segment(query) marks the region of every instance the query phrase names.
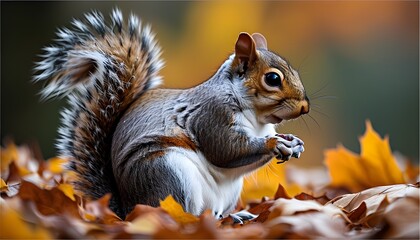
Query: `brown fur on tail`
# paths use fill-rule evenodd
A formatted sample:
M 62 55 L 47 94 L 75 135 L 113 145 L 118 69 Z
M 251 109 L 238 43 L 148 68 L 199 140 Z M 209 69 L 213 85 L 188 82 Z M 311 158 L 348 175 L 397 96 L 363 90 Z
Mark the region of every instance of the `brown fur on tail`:
M 111 208 L 120 215 L 119 208 L 118 193 L 112 171 L 110 152 L 113 132 L 121 116 L 131 103 L 145 91 L 160 85 L 161 79 L 158 74 L 164 63 L 160 58 L 161 51 L 155 40 L 149 26 L 142 27 L 138 18 L 131 14 L 128 20 L 128 24 L 124 24 L 121 12 L 116 8 L 111 15 L 112 23 L 107 25 L 101 13 L 94 11 L 85 15 L 84 21 L 74 20 L 72 29 L 63 28 L 57 32 L 58 37 L 53 46 L 46 47 L 41 61 L 37 63 L 34 81 L 46 81 L 46 87 L 41 91 L 42 99 L 67 96 L 69 106 L 61 112 L 62 120 L 57 146 L 61 156 L 70 158 L 70 169 L 74 170 L 78 176 L 75 185 L 77 190 L 82 192 L 87 198 L 96 199 L 101 197 L 107 193 L 112 193 Z

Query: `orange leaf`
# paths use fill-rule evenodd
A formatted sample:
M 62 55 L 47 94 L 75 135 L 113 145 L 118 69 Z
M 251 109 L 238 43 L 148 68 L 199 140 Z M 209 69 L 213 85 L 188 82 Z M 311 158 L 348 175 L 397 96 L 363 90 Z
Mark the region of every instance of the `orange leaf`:
M 63 184 L 58 185 L 58 189 L 59 189 L 68 197 L 72 200 L 74 201 L 76 200 L 74 194 L 74 190 L 72 185 L 63 183 Z
M 389 145 L 389 141 L 387 136 L 382 140 L 379 135 L 379 134 L 374 131 L 370 122 L 371 121 L 366 121 L 366 131 L 364 136 L 360 138 L 361 150 L 361 156 L 369 161 L 375 169 L 379 170 L 375 172 L 375 179 L 382 178 L 385 184 L 389 184 L 404 183 L 404 178 L 402 172 L 398 166 L 396 161 L 392 153 Z
M 276 161 L 271 161 L 270 163 L 248 176 L 244 180 L 244 184 L 241 196 L 241 199 L 244 204 L 252 200 L 260 199 L 265 196 L 269 196 L 270 197 L 274 196 L 278 189 L 280 183 L 286 192 L 292 196 L 302 191 L 297 185 L 293 184 L 288 184 L 286 181 L 286 176 L 284 166 L 276 163 Z
M 67 213 L 72 216 L 79 217 L 79 213 L 77 203 L 71 200 L 60 190 L 55 187 L 50 190 L 40 188 L 34 184 L 30 182 L 23 181 L 20 187 L 19 193 L 18 195 L 22 200 L 27 201 L 34 202 L 39 212 L 43 215 L 57 215 Z
M 369 180 L 365 174 L 365 170 L 362 164 L 362 159 L 358 156 L 345 148 L 341 144 L 335 149 L 331 150 L 327 150 L 325 153 L 326 158 L 324 163 L 327 165 L 331 179 L 331 186 L 345 187 L 354 192 L 367 188 L 370 186 Z
M 363 137 L 360 138 L 361 150 L 362 148 L 361 155 L 355 154 L 340 145 L 335 149 L 325 151 L 325 163 L 329 171 L 331 178 L 331 185 L 337 187 L 344 187 L 351 191 L 355 192 L 372 187 L 384 185 L 389 185 L 393 184 L 404 183 L 404 178 L 403 174 L 391 152 L 387 137 L 383 141 L 380 137 L 373 129 L 370 122 L 366 121 L 366 131 Z
M 89 202 L 88 201 L 84 207 L 80 207 L 81 213 L 84 219 L 89 221 L 94 222 L 105 224 L 113 224 L 118 223 L 122 221 L 109 207 L 109 202 L 111 198 L 111 194 L 107 194 L 102 197 L 94 201 Z
M 57 174 L 62 173 L 65 169 L 64 164 L 68 162 L 64 159 L 57 157 L 53 158 L 48 160 L 48 170 L 52 172 L 53 174 Z
M 179 223 L 184 224 L 198 222 L 199 219 L 191 214 L 184 211 L 182 206 L 178 203 L 175 200 L 170 194 L 165 200 L 161 201 L 160 202 L 160 207 L 166 211 L 171 217 Z
M 8 186 L 5 181 L 1 178 L 0 179 L 0 191 L 2 192 L 8 190 Z
M 1 227 L 0 235 L 0 239 L 51 239 L 51 237 L 47 230 L 42 227 L 38 225 L 33 225 L 31 226 L 25 222 L 21 215 L 13 210 L 7 207 L 6 204 L 0 204 L 0 229 Z

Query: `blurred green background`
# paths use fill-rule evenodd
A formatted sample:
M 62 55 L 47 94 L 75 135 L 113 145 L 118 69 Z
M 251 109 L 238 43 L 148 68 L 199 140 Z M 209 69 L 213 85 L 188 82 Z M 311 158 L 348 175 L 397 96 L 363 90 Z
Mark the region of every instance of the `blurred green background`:
M 41 48 L 51 43 L 57 27 L 68 26 L 72 18 L 81 18 L 83 14 L 93 9 L 99 10 L 108 16 L 114 6 L 118 6 L 126 16 L 132 11 L 144 21 L 151 24 L 163 49 L 166 66 L 162 73 L 167 87 L 178 88 L 196 85 L 211 76 L 218 67 L 232 51 L 239 31 L 260 32 L 266 36 L 270 48 L 290 61 L 294 67 L 300 69 L 301 76 L 311 100 L 312 108 L 311 115 L 283 124 L 280 131 L 294 133 L 304 139 L 306 151 L 300 159 L 292 163 L 308 166 L 321 164 L 324 150 L 340 143 L 354 151 L 359 152 L 358 138 L 365 131 L 365 120 L 370 119 L 375 130 L 383 136 L 389 135 L 392 150 L 398 151 L 418 162 L 419 149 L 419 1 L 366 2 L 362 1 L 328 2 L 225 1 L 173 2 L 83 2 L 7 2 L 1 1 L 1 138 L 11 137 L 17 144 L 34 143 L 39 145 L 45 158 L 55 156 L 54 144 L 59 123 L 59 110 L 65 106 L 64 100 L 41 103 L 37 94 L 43 85 L 30 83 L 34 63 L 42 52 Z

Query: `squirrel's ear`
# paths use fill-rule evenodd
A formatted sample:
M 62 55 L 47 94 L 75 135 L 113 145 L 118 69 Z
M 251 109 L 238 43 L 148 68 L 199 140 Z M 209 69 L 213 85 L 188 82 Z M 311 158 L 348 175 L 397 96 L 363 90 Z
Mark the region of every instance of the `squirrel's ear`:
M 256 50 L 255 43 L 252 37 L 248 33 L 242 32 L 239 36 L 235 46 L 235 56 L 242 62 L 248 63 L 252 63 L 256 60 L 257 56 Z
M 254 33 L 253 32 L 252 37 L 255 42 L 257 50 L 258 49 L 268 50 L 267 43 L 267 42 L 265 38 L 262 34 L 258 33 Z

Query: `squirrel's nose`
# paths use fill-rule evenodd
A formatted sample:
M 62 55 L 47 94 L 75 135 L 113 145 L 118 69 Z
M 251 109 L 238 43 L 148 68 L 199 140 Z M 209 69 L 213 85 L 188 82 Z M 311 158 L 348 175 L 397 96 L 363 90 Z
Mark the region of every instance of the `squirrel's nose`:
M 309 105 L 309 100 L 306 96 L 305 99 L 306 100 L 301 101 L 300 106 L 301 104 L 301 109 L 300 113 L 301 115 L 306 114 L 308 113 L 310 108 Z

